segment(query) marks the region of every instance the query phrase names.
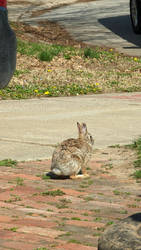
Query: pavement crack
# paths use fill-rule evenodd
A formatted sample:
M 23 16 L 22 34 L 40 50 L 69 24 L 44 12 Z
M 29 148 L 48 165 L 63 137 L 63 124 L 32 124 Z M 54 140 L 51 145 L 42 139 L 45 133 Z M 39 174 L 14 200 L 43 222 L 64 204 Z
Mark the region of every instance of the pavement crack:
M 55 147 L 59 146 L 57 145 L 59 144 L 53 144 L 47 143 L 49 144 L 39 143 L 27 141 L 22 141 L 14 139 L 0 138 L 0 141 L 9 142 L 13 142 L 23 144 L 35 145 L 40 146 Z

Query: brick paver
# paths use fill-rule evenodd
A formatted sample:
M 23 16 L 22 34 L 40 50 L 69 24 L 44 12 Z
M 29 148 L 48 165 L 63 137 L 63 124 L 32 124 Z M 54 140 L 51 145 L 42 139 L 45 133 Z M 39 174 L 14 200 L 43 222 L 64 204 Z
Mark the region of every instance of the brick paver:
M 117 166 L 117 160 L 120 169 L 120 163 L 125 150 L 111 149 L 115 150 L 111 157 L 106 153 L 101 151 L 96 152 L 88 170 L 91 178 L 80 180 L 76 180 L 66 179 L 62 180 L 58 179 L 47 179 L 45 173 L 50 171 L 50 160 L 31 162 L 25 162 L 19 163 L 15 166 L 11 167 L 1 166 L 0 171 L 0 249 L 5 249 L 34 250 L 41 249 L 72 250 L 78 249 L 85 250 L 96 250 L 97 246 L 98 238 L 104 229 L 108 227 L 115 222 L 133 213 L 140 211 L 141 207 L 140 188 L 140 184 L 128 174 L 123 174 L 127 172 L 122 162 L 123 170 L 120 177 Z M 46 193 L 52 189 L 53 193 Z M 123 158 L 126 158 L 126 151 Z M 125 162 L 125 167 L 127 167 L 127 162 Z

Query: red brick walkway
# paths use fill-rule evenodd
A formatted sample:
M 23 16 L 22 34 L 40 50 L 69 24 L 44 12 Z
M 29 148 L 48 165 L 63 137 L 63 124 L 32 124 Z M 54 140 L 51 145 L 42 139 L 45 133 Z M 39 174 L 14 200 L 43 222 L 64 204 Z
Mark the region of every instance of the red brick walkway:
M 44 173 L 48 172 L 50 168 L 50 161 L 27 162 L 19 163 L 15 166 L 11 167 L 1 166 L 0 170 L 0 249 L 39 250 L 47 249 L 68 250 L 73 250 L 77 249 L 86 250 L 96 250 L 98 238 L 105 228 L 109 226 L 113 223 L 133 213 L 140 211 L 141 207 L 141 199 L 139 183 L 128 175 L 120 178 L 117 174 L 113 175 L 110 156 L 103 153 L 104 158 L 100 157 L 96 155 L 94 160 L 92 161 L 88 170 L 91 178 L 83 180 L 73 180 L 67 179 L 63 180 L 45 179 Z M 51 190 L 54 192 L 49 192 Z

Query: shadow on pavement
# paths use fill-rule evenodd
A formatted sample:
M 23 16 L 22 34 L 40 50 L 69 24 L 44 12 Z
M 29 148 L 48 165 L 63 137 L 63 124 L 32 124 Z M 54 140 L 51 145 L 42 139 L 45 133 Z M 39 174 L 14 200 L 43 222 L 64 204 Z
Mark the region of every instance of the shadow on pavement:
M 126 16 L 107 17 L 109 18 L 98 19 L 98 21 L 108 29 L 110 30 L 117 35 L 129 42 L 135 45 L 136 46 L 123 47 L 126 48 L 130 49 L 137 48 L 141 48 L 141 35 L 137 35 L 133 33 L 132 27 L 131 25 L 130 16 L 128 15 L 124 15 Z
M 141 213 L 137 213 L 132 215 L 128 218 L 131 218 L 132 222 L 133 221 L 141 222 Z

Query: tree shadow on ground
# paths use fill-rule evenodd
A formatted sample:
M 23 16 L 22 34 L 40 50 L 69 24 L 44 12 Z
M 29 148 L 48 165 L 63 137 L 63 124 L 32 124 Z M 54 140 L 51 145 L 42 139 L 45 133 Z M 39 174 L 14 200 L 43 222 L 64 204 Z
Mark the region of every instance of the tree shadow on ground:
M 141 222 L 141 213 L 137 213 L 132 215 L 128 218 L 131 218 L 132 222 L 133 221 Z
M 126 47 L 123 48 L 133 49 L 134 48 L 141 48 L 141 35 L 134 34 L 134 33 L 132 29 L 130 17 L 129 15 L 126 15 L 122 16 L 110 17 L 106 18 L 98 19 L 99 23 L 100 23 L 117 35 L 123 39 L 135 45 L 132 46 Z

